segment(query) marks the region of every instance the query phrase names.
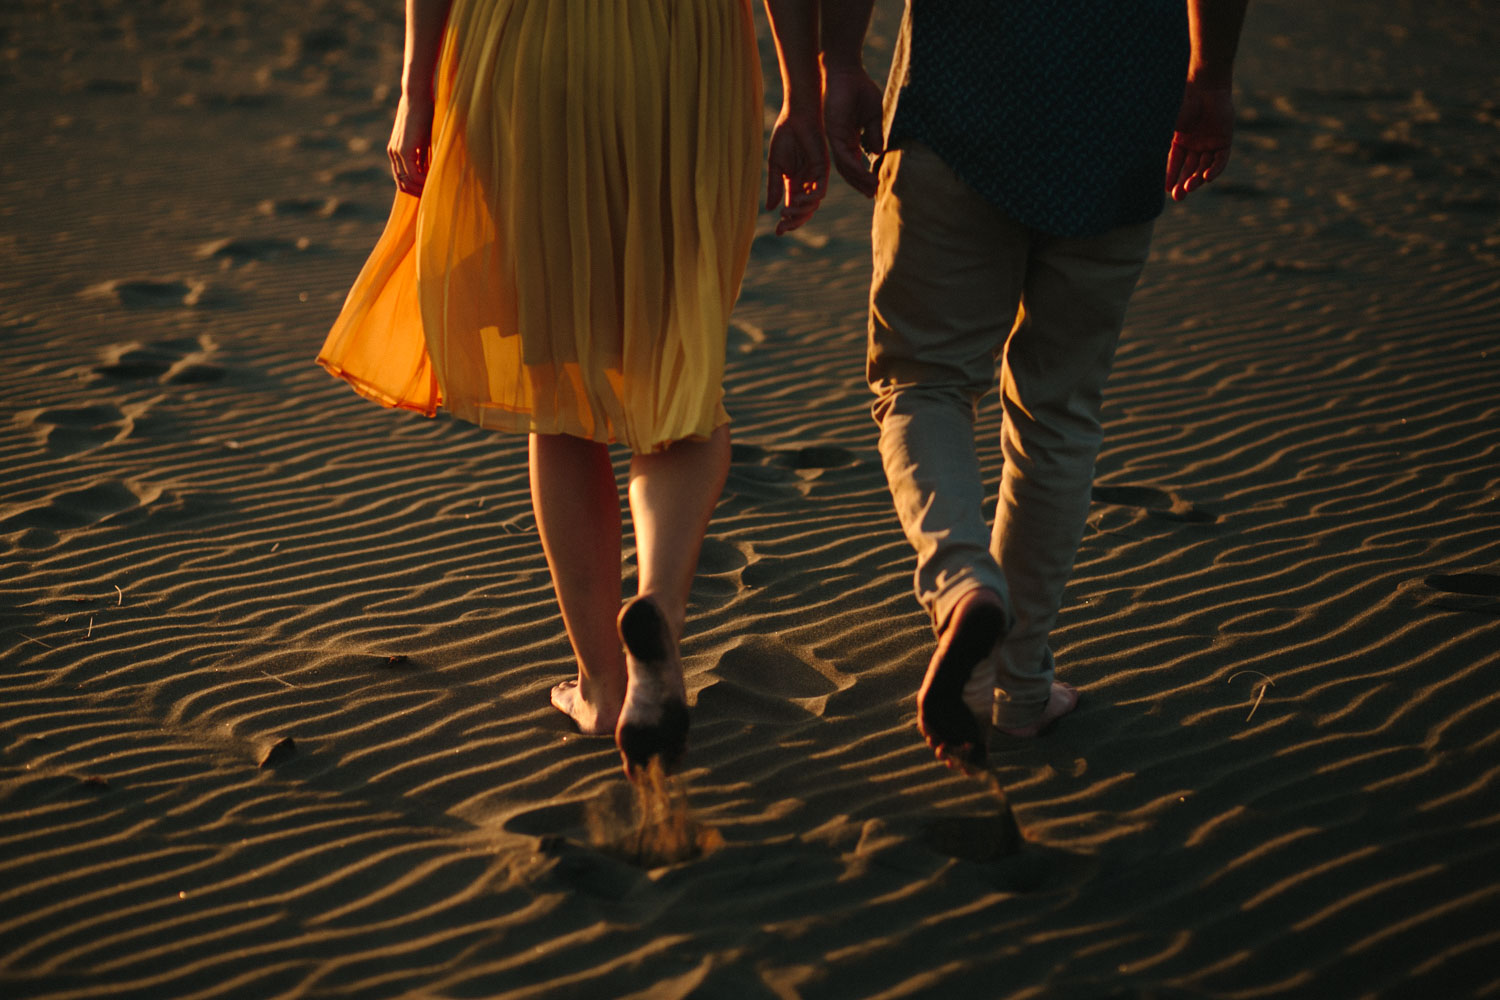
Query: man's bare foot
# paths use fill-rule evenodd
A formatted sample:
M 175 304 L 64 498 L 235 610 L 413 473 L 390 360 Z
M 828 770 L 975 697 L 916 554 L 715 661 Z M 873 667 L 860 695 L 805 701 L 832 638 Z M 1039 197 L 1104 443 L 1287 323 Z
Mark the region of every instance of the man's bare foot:
M 1035 723 L 1017 728 L 996 727 L 997 731 L 1010 737 L 1027 739 L 1036 737 L 1048 730 L 1057 720 L 1075 709 L 1080 697 L 1079 692 L 1073 686 L 1054 680 L 1042 717 Z
M 940 759 L 949 764 L 982 766 L 987 756 L 987 734 L 994 694 L 995 672 L 994 650 L 1008 630 L 1008 614 L 1000 595 L 982 588 L 965 597 L 955 609 L 933 655 L 917 697 L 919 730 Z
M 676 764 L 685 751 L 689 724 L 683 673 L 676 641 L 664 614 L 650 597 L 635 597 L 623 607 L 616 624 L 627 654 L 627 690 L 615 734 L 627 777 L 632 777 L 657 756 L 666 770 Z
M 570 718 L 583 735 L 610 735 L 614 733 L 620 712 L 619 702 L 600 703 L 584 698 L 579 679 L 570 679 L 554 686 L 551 691 L 551 704 Z

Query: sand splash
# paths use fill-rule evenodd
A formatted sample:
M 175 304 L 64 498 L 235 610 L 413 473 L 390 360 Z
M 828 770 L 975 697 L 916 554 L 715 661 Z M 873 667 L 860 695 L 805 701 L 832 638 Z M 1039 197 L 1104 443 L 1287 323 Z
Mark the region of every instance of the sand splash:
M 669 779 L 658 760 L 654 760 L 627 789 L 617 785 L 590 802 L 586 811 L 590 844 L 596 849 L 644 868 L 652 868 L 700 858 L 723 846 L 724 840 L 718 830 L 695 819 L 688 805 L 685 787 L 679 779 Z

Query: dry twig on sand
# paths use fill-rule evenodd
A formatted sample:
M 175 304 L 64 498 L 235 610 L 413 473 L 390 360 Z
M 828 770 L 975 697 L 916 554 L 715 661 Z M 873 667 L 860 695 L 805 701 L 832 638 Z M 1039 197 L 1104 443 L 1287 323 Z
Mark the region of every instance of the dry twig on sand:
M 1256 687 L 1255 700 L 1245 721 L 1250 721 L 1263 698 L 1267 687 L 1274 686 L 1274 681 L 1267 675 L 1259 671 L 1246 670 L 1237 672 L 1229 677 L 1226 683 L 1232 683 L 1239 675 L 1250 674 L 1263 678 L 1262 682 Z

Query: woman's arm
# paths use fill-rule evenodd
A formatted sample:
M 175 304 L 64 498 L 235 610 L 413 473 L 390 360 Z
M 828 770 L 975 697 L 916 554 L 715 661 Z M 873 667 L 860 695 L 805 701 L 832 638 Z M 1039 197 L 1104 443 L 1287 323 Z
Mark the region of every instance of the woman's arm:
M 822 123 L 821 78 L 818 62 L 818 0 L 765 0 L 778 55 L 783 89 L 782 109 L 772 134 L 768 159 L 767 210 L 781 204 L 781 216 L 776 229 L 778 235 L 799 227 L 812 216 L 826 193 L 829 168 Z
M 402 78 L 402 93 L 387 151 L 398 188 L 407 194 L 420 195 L 428 172 L 434 108 L 434 78 L 451 0 L 406 0 L 406 28 Z

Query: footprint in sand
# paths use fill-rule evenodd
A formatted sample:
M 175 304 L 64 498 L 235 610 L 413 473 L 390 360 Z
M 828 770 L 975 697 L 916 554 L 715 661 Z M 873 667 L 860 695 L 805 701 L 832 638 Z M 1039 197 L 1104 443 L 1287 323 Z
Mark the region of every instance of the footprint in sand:
M 710 675 L 714 682 L 698 693 L 696 712 L 705 719 L 720 717 L 755 723 L 792 724 L 822 715 L 829 697 L 854 683 L 851 678 L 814 654 L 811 650 L 789 644 L 775 636 L 751 636 L 736 640 L 721 652 Z
M 1254 262 L 1247 269 L 1249 273 L 1281 275 L 1308 276 L 1337 273 L 1339 268 L 1332 262 L 1285 258 L 1274 258 Z
M 708 538 L 702 543 L 696 574 L 706 576 L 728 576 L 736 574 L 752 561 L 754 557 L 753 551 L 748 544 L 727 542 L 719 539 Z
M 129 278 L 108 281 L 86 289 L 84 295 L 91 297 L 109 299 L 126 308 L 160 309 L 182 307 L 195 307 L 203 304 L 207 286 L 204 282 L 175 279 Z
M 324 26 L 303 31 L 295 40 L 296 54 L 299 60 L 306 62 L 322 62 L 329 54 L 341 51 L 349 45 L 348 34 L 341 28 L 334 26 Z
M 810 482 L 826 470 L 847 468 L 859 463 L 859 455 L 842 447 L 812 446 L 781 451 L 772 451 L 756 445 L 737 443 L 732 446 L 729 478 L 725 491 L 727 495 L 748 500 L 778 500 L 804 497 L 808 494 Z
M 258 262 L 275 260 L 306 251 L 311 243 L 305 236 L 294 241 L 270 238 L 260 239 L 234 237 L 211 241 L 200 246 L 196 255 L 201 259 L 214 259 L 220 262 L 221 267 L 227 268 Z
M 776 454 L 772 460 L 775 464 L 799 471 L 820 471 L 851 466 L 858 462 L 857 454 L 847 449 L 829 446 L 811 446 Z
M 179 103 L 187 107 L 198 106 L 214 110 L 235 109 L 262 109 L 277 106 L 283 99 L 281 95 L 269 92 L 233 91 L 201 91 L 185 93 L 179 99 Z
M 513 814 L 503 823 L 503 830 L 508 833 L 539 837 L 577 836 L 585 831 L 587 823 L 586 803 L 575 800 L 564 800 L 532 808 Z
M 1143 516 L 1163 521 L 1192 524 L 1209 524 L 1217 522 L 1218 516 L 1202 509 L 1178 496 L 1160 489 L 1148 487 L 1095 485 L 1092 490 L 1092 500 L 1096 503 L 1138 509 Z
M 107 77 L 94 77 L 83 82 L 82 88 L 86 93 L 101 94 L 131 94 L 138 93 L 141 89 L 141 81 L 137 79 L 131 79 Z
M 135 429 L 134 417 L 139 415 L 140 408 L 135 408 L 129 413 L 111 403 L 76 407 L 63 407 L 29 410 L 17 415 L 16 422 L 23 427 L 30 428 L 39 444 L 56 454 L 76 455 L 125 438 Z
M 1445 610 L 1468 611 L 1500 616 L 1500 575 L 1487 573 L 1459 573 L 1455 574 L 1436 574 L 1425 577 L 1422 582 L 1429 592 L 1427 604 Z
M 359 166 L 342 168 L 326 172 L 319 177 L 323 182 L 344 185 L 353 185 L 372 184 L 387 185 L 391 183 L 389 169 L 372 166 Z
M 105 480 L 81 489 L 56 493 L 33 505 L 0 517 L 0 534 L 34 529 L 44 531 L 59 532 L 94 526 L 121 516 L 143 510 L 158 500 L 162 494 L 161 488 L 144 488 L 116 480 Z
M 693 581 L 691 595 L 695 605 L 702 607 L 720 607 L 741 593 L 745 588 L 741 580 L 741 573 L 755 558 L 753 550 L 748 544 L 731 542 L 713 538 L 705 538 L 700 551 L 698 565 Z
M 730 470 L 724 493 L 726 498 L 753 501 L 769 501 L 798 498 L 806 495 L 807 488 L 795 471 L 782 465 L 770 464 L 772 454 L 759 446 L 737 443 L 732 445 Z
M 264 200 L 256 207 L 259 213 L 267 216 L 282 217 L 325 216 L 331 213 L 332 207 L 339 200 L 332 198 L 285 198 Z
M 922 831 L 922 840 L 929 849 L 946 856 L 976 863 L 989 863 L 1019 854 L 1025 842 L 1024 836 L 1017 824 L 1009 805 L 1002 797 L 997 802 L 993 812 L 962 816 L 938 817 L 929 822 Z
M 731 464 L 751 464 L 763 462 L 769 453 L 763 448 L 757 445 L 735 442 L 731 446 Z
M 295 150 L 328 151 L 348 149 L 347 142 L 328 132 L 316 131 L 312 132 L 287 134 L 276 141 L 275 145 L 282 149 Z
M 335 219 L 376 219 L 384 217 L 384 213 L 369 206 L 334 197 L 321 198 L 288 198 L 262 201 L 258 207 L 259 213 L 266 216 Z
M 537 838 L 537 856 L 553 859 L 552 864 L 534 868 L 532 873 L 554 879 L 570 889 L 611 900 L 621 901 L 643 883 L 645 870 L 693 860 L 724 846 L 719 832 L 699 821 L 689 806 L 683 785 L 661 781 L 660 774 L 634 785 L 610 784 L 589 799 L 539 807 L 512 815 L 504 825 L 505 832 Z
M 182 339 L 162 341 L 147 344 L 131 343 L 113 346 L 105 351 L 102 363 L 92 369 L 98 376 L 117 381 L 152 380 L 165 384 L 203 384 L 217 382 L 225 377 L 225 370 L 213 360 L 218 348 L 210 337 L 202 336 L 195 339 Z
M 7 800 L 11 808 L 32 807 L 63 801 L 96 797 L 110 790 L 108 780 L 98 776 L 72 773 L 31 773 L 11 783 Z
M 1382 165 L 1411 163 L 1422 160 L 1431 155 L 1431 150 L 1421 144 L 1403 139 L 1382 137 L 1354 141 L 1346 147 L 1335 150 L 1362 162 Z

